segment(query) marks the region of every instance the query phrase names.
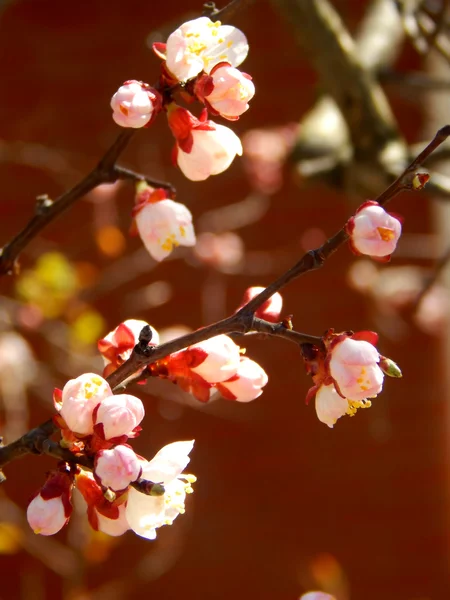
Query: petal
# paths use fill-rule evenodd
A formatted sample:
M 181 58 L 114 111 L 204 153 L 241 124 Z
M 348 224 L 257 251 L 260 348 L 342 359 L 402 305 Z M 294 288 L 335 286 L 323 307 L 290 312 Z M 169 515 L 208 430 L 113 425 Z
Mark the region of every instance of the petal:
M 334 385 L 322 385 L 317 392 L 315 401 L 317 417 L 322 422 L 332 429 L 338 418 L 346 414 L 348 407 L 348 401 L 340 396 L 336 391 Z

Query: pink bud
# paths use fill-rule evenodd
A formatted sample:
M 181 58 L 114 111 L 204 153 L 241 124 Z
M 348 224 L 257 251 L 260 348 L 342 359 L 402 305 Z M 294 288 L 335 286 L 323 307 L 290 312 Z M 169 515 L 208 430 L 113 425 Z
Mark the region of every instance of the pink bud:
M 268 376 L 258 363 L 246 357 L 241 357 L 239 366 L 236 374 L 226 381 L 215 385 L 224 398 L 241 402 L 248 402 L 254 400 L 262 394 L 262 388 L 268 383 Z
M 118 445 L 109 450 L 101 450 L 96 454 L 94 473 L 97 481 L 105 488 L 110 488 L 115 491 L 125 490 L 130 483 L 135 481 L 139 478 L 141 471 L 141 465 L 139 460 L 133 450 L 127 446 L 123 445 Z
M 62 396 L 60 413 L 70 430 L 82 436 L 93 434 L 93 425 L 92 416 L 94 410 L 104 398 L 111 396 L 112 392 L 108 383 L 101 376 L 91 373 L 87 373 L 67 382 L 62 391 Z
M 46 535 L 52 535 L 58 532 L 68 521 L 72 511 L 72 507 L 70 501 L 73 482 L 73 478 L 68 474 L 60 472 L 52 472 L 49 476 L 46 482 L 40 491 L 29 504 L 27 510 L 27 519 L 30 526 L 36 534 Z
M 130 357 L 135 346 L 138 342 L 141 331 L 148 323 L 141 320 L 129 319 L 122 323 L 102 339 L 98 341 L 98 348 L 103 357 L 107 374 L 114 371 Z M 159 345 L 159 333 L 151 326 L 152 336 L 149 345 Z
M 400 221 L 385 211 L 378 203 L 370 201 L 365 203 L 359 208 L 354 217 L 349 220 L 346 226 L 346 230 L 350 237 L 351 248 L 357 253 L 379 258 L 384 257 L 388 259 L 395 249 L 400 236 L 402 227 Z
M 190 369 L 199 375 L 205 380 L 210 383 L 215 383 L 225 381 L 231 377 L 237 372 L 240 362 L 240 349 L 227 335 L 219 335 L 193 345 L 184 351 L 185 355 L 186 361 Z
M 366 341 L 345 337 L 330 349 L 331 355 L 329 361 L 329 372 L 335 383 L 337 389 L 343 397 L 357 401 L 376 396 L 382 390 L 384 375 L 377 363 L 380 359 L 380 355 L 374 346 Z
M 134 213 L 137 229 L 142 241 L 150 254 L 155 260 L 160 261 L 167 257 L 176 246 L 194 246 L 196 241 L 195 235 L 192 223 L 192 215 L 185 205 L 166 198 L 148 186 L 144 186 L 137 195 Z
M 281 295 L 277 291 L 255 311 L 255 316 L 270 322 L 278 322 L 282 308 L 283 300 Z M 246 290 L 243 300 L 238 310 L 246 304 L 266 288 L 256 286 L 255 287 L 251 287 Z
M 158 92 L 145 83 L 133 80 L 124 83 L 113 96 L 111 100 L 111 106 L 113 110 L 113 118 L 116 123 L 122 127 L 139 128 L 148 124 L 161 108 L 161 98 Z
M 195 92 L 201 101 L 206 102 L 208 108 L 212 110 L 213 114 L 218 114 L 223 117 L 233 120 L 237 119 L 241 115 L 249 108 L 248 102 L 253 98 L 255 91 L 255 87 L 250 76 L 242 72 L 226 63 L 221 63 L 212 69 L 210 75 L 206 75 L 198 79 L 195 88 Z
M 145 413 L 143 404 L 140 399 L 134 396 L 125 394 L 108 397 L 100 404 L 94 416 L 95 426 L 95 431 L 102 439 L 109 440 L 123 436 L 132 436 L 134 429 L 139 425 L 143 418 Z

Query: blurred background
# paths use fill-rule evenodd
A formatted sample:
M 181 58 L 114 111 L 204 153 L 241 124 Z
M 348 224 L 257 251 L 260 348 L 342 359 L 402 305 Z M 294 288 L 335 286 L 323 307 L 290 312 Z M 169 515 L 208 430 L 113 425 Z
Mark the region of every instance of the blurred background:
M 149 458 L 167 442 L 196 439 L 189 471 L 199 478 L 184 515 L 150 542 L 129 533 L 114 539 L 90 530 L 80 501 L 68 527 L 52 538 L 36 537 L 26 524 L 25 506 L 55 462 L 46 457 L 27 457 L 6 467 L 7 482 L 0 487 L 0 599 L 121 600 L 151 598 L 293 600 L 309 589 L 321 589 L 341 600 L 441 600 L 449 597 L 449 393 L 448 293 L 442 277 L 416 302 L 447 248 L 450 220 L 444 150 L 434 190 L 398 195 L 390 208 L 404 217 L 404 235 L 392 262 L 385 266 L 355 257 L 344 247 L 322 269 L 292 283 L 283 293 L 285 315 L 292 314 L 295 329 L 317 336 L 329 328 L 379 331 L 379 352 L 396 360 L 403 370 L 403 380 L 389 380 L 371 409 L 340 420 L 332 431 L 317 420 L 314 407 L 303 401 L 311 382 L 305 375 L 298 347 L 280 339 L 252 339 L 239 341 L 270 375 L 263 395 L 248 406 L 216 398 L 205 406 L 166 381 L 152 381 L 129 389 L 145 402 L 144 432 L 133 444 L 137 452 Z M 47 227 L 20 257 L 20 274 L 2 278 L 0 293 L 0 424 L 6 443 L 53 415 L 52 390 L 84 372 L 102 370 L 95 342 L 127 317 L 147 320 L 167 339 L 226 316 L 238 307 L 247 286 L 265 285 L 340 228 L 368 192 L 353 184 L 345 137 L 334 111 L 321 121 L 322 137 L 303 120 L 327 87 L 315 69 L 312 53 L 297 44 L 298 29 L 287 2 L 258 1 L 238 14 L 232 22 L 247 34 L 251 53 L 241 68 L 253 76 L 257 92 L 249 111 L 231 127 L 242 137 L 246 154 L 226 172 L 199 184 L 186 180 L 169 160 L 173 141 L 163 114 L 150 129 L 138 131 L 119 164 L 176 185 L 177 199 L 191 209 L 199 240 L 196 250 L 178 249 L 169 260 L 155 264 L 137 239 L 128 235 L 135 192 L 127 182 L 98 188 Z M 151 43 L 164 40 L 180 23 L 200 15 L 202 4 L 153 2 L 58 2 L 54 0 L 12 0 L 0 2 L 1 125 L 0 136 L 0 245 L 9 240 L 31 217 L 38 194 L 56 198 L 90 170 L 119 133 L 110 116 L 109 98 L 126 79 L 157 81 L 160 61 L 151 53 Z M 394 24 L 391 57 L 376 70 L 405 141 L 422 147 L 450 118 L 448 95 L 450 82 L 444 2 L 371 2 L 360 0 L 332 0 L 348 31 L 357 36 L 368 7 L 385 6 L 380 32 Z M 365 178 L 373 196 L 385 189 L 378 165 L 365 163 Z M 360 56 L 373 57 L 377 48 L 367 48 Z

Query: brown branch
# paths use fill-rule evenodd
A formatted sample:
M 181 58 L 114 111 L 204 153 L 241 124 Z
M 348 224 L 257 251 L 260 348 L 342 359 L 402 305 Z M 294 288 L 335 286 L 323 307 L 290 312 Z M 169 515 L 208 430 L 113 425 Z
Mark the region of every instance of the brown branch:
M 215 2 L 208 2 L 203 5 L 204 9 L 202 15 L 223 22 L 229 22 L 234 19 L 236 15 L 255 1 L 256 0 L 231 0 L 226 6 L 221 9 L 217 9 Z

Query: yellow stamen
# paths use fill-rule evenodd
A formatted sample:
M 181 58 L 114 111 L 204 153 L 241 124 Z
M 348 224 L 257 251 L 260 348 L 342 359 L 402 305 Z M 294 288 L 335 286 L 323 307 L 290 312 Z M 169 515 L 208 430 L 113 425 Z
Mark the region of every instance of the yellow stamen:
M 377 230 L 382 240 L 386 242 L 390 241 L 394 239 L 395 235 L 394 231 L 391 229 L 380 227 L 378 227 Z

